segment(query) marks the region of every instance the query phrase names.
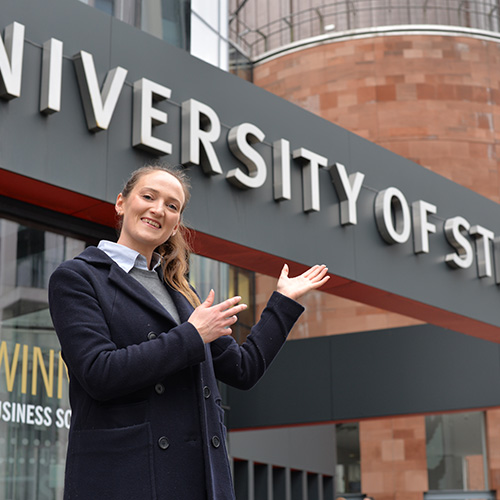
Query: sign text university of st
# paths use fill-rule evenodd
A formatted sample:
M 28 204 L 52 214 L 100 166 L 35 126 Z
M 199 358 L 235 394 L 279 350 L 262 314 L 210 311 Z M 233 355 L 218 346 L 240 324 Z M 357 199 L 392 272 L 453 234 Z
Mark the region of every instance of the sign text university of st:
M 37 85 L 40 93 L 39 111 L 50 121 L 54 115 L 65 112 L 60 100 L 66 83 L 62 78 L 64 64 L 74 65 L 87 129 L 95 134 L 106 133 L 115 125 L 114 114 L 127 86 L 132 85 L 132 119 L 129 125 L 130 147 L 143 149 L 154 155 L 178 157 L 184 165 L 199 165 L 210 182 L 221 180 L 234 190 L 261 190 L 271 182 L 274 203 L 283 204 L 293 199 L 295 172 L 300 171 L 303 213 L 313 215 L 325 209 L 320 200 L 321 185 L 327 180 L 337 195 L 340 227 L 356 227 L 359 223 L 358 203 L 363 189 L 371 189 L 367 184 L 367 174 L 359 171 L 349 174 L 354 168 L 346 161 L 341 162 L 317 149 L 307 148 L 297 141 L 283 138 L 275 125 L 268 131 L 265 123 L 257 125 L 248 121 L 235 121 L 227 126 L 222 123 L 218 109 L 209 102 L 204 102 L 195 95 L 181 101 L 180 141 L 174 144 L 161 137 L 161 129 L 179 127 L 161 104 L 175 98 L 177 90 L 168 86 L 168 81 L 156 81 L 142 76 L 127 85 L 128 68 L 120 66 L 110 68 L 96 67 L 93 54 L 82 50 L 70 56 L 64 54 L 64 41 L 50 38 L 39 41 L 41 69 L 38 80 L 30 79 L 30 85 Z M 389 184 L 375 193 L 371 220 L 386 248 L 411 244 L 414 256 L 430 254 L 435 240 L 441 232 L 449 248 L 429 263 L 437 266 L 436 260 L 450 272 L 469 271 L 462 283 L 464 287 L 468 286 L 470 270 L 474 269 L 475 278 L 498 300 L 500 296 L 500 236 L 500 228 L 491 227 L 461 211 L 440 220 L 439 200 L 411 199 L 396 185 Z M 0 94 L 6 103 L 23 98 L 21 91 L 24 75 L 28 69 L 24 61 L 23 54 L 29 28 L 17 21 L 6 26 L 0 49 Z M 272 160 L 258 148 L 263 145 L 270 147 Z M 227 158 L 228 150 L 234 159 L 229 166 L 220 157 Z M 225 139 L 226 152 L 221 149 L 221 139 Z M 303 129 L 300 134 L 307 139 L 308 130 Z M 489 323 L 500 327 L 500 319 Z M 433 304 L 439 308 L 447 305 Z

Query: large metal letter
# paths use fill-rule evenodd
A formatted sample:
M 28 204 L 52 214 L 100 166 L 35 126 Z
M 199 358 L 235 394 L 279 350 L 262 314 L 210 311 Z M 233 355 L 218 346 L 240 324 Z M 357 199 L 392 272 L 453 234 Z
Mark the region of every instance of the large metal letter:
M 273 142 L 273 186 L 274 198 L 276 201 L 289 200 L 291 199 L 291 186 L 290 163 L 290 142 L 283 138 Z
M 327 158 L 303 148 L 300 148 L 293 151 L 293 158 L 299 161 L 302 167 L 303 201 L 303 212 L 320 211 L 319 173 L 319 167 L 327 167 L 328 162 Z
M 341 225 L 353 225 L 357 224 L 357 215 L 356 204 L 362 185 L 365 175 L 359 172 L 354 173 L 348 176 L 344 165 L 339 163 L 335 163 L 328 168 L 333 183 L 340 201 L 340 219 Z
M 497 285 L 500 285 L 500 237 L 496 237 L 494 240 L 494 252 L 495 274 L 495 281 Z
M 45 42 L 43 46 L 42 73 L 40 99 L 40 113 L 49 114 L 60 111 L 61 99 L 62 74 L 63 52 L 63 42 L 53 38 Z
M 412 210 L 414 234 L 414 253 L 429 253 L 429 233 L 436 233 L 436 225 L 429 222 L 428 219 L 428 214 L 437 214 L 437 206 L 421 200 L 412 203 Z
M 451 268 L 461 268 L 465 269 L 470 267 L 473 261 L 473 250 L 470 242 L 461 231 L 469 231 L 470 225 L 468 221 L 462 217 L 456 216 L 445 221 L 444 228 L 445 235 L 447 240 L 456 251 L 456 253 L 448 254 L 445 257 L 445 261 Z
M 488 277 L 492 276 L 492 257 L 490 247 L 491 247 L 490 243 L 494 240 L 495 236 L 493 232 L 479 225 L 471 226 L 469 234 L 474 237 L 476 244 L 476 252 L 478 276 L 481 278 L 484 277 Z
M 21 93 L 22 68 L 23 60 L 24 38 L 25 26 L 19 23 L 15 22 L 5 28 L 4 41 L 0 40 L 0 97 L 9 100 L 15 98 L 20 97 Z
M 219 118 L 213 109 L 206 105 L 194 99 L 190 99 L 182 103 L 182 135 L 181 162 L 185 165 L 201 165 L 204 172 L 209 175 L 222 174 L 223 172 L 213 145 L 219 139 L 221 132 L 221 126 Z
M 79 85 L 87 123 L 88 129 L 92 131 L 106 130 L 109 125 L 127 74 L 127 70 L 119 66 L 109 71 L 105 79 L 101 93 L 94 63 L 93 56 L 85 51 L 81 51 L 73 57 L 77 78 Z
M 398 188 L 390 187 L 378 193 L 375 199 L 375 215 L 377 226 L 382 237 L 388 244 L 405 243 L 408 239 L 411 233 L 411 221 L 409 207 L 407 202 L 402 192 Z
M 226 174 L 226 179 L 233 184 L 242 189 L 253 188 L 259 188 L 265 183 L 267 175 L 267 169 L 263 157 L 250 145 L 264 141 L 265 135 L 259 128 L 252 124 L 248 123 L 244 123 L 234 127 L 229 131 L 228 138 L 228 144 L 230 149 L 234 156 L 240 160 L 248 168 L 248 175 L 239 168 L 232 169 Z
M 152 106 L 155 101 L 161 101 L 170 98 L 171 94 L 170 89 L 144 78 L 134 82 L 133 113 L 133 146 L 140 148 L 153 153 L 163 155 L 172 153 L 172 145 L 168 142 L 152 136 L 154 126 L 167 123 L 168 119 L 168 114 Z

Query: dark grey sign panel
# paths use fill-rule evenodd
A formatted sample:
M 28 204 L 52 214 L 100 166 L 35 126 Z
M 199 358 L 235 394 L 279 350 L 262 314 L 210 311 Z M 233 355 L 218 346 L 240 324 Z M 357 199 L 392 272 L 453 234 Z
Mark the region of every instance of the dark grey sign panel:
M 255 427 L 277 426 L 425 413 L 438 413 L 457 410 L 486 408 L 500 406 L 500 389 L 496 381 L 500 376 L 500 345 L 430 325 L 408 327 L 291 341 L 287 343 L 263 379 L 251 391 L 243 392 L 228 387 L 227 396 L 229 426 L 233 429 Z
M 494 266 L 494 254 L 500 254 L 500 206 L 468 190 L 230 74 L 225 73 L 153 37 L 74 0 L 2 2 L 0 13 L 4 29 L 15 23 L 24 26 L 21 95 L 5 95 L 0 101 L 0 168 L 112 204 L 129 172 L 158 155 L 172 163 L 189 162 L 194 194 L 186 216 L 192 229 L 243 250 L 232 260 L 240 265 L 267 272 L 265 261 L 327 264 L 333 277 L 327 291 L 400 312 L 473 335 L 496 340 L 500 329 L 500 265 Z M 50 80 L 52 86 L 61 83 L 60 110 L 48 114 L 39 112 L 43 92 L 44 44 L 54 38 L 62 43 L 61 77 Z M 3 80 L 14 79 L 13 60 L 22 60 L 11 51 L 11 60 L 0 68 Z M 203 253 L 217 259 L 220 246 L 206 247 Z M 104 82 L 111 82 L 117 98 L 112 104 Z M 417 221 L 415 205 L 425 208 Z M 200 125 L 200 115 L 211 123 L 207 127 Z M 55 51 L 45 55 L 57 63 Z M 97 80 L 96 90 L 91 91 L 92 76 Z M 100 105 L 107 121 L 97 116 Z M 199 159 L 193 151 L 200 147 Z

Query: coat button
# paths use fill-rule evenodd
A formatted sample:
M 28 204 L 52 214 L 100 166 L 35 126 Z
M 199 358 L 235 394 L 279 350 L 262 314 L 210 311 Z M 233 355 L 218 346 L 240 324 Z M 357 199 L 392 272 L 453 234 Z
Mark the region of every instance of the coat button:
M 169 446 L 169 443 L 167 437 L 163 436 L 161 437 L 160 437 L 158 441 L 158 445 L 162 450 L 166 450 Z
M 155 385 L 155 389 L 156 393 L 160 395 L 164 393 L 165 391 L 165 387 L 162 383 L 158 383 Z
M 218 436 L 213 436 L 211 440 L 212 444 L 214 447 L 215 448 L 219 448 L 221 443 L 220 444 L 220 440 Z
M 155 332 L 151 331 L 152 332 L 149 332 L 147 336 L 148 340 L 153 340 L 153 339 L 157 338 L 157 336 Z
M 206 399 L 210 398 L 211 394 L 211 391 L 209 387 L 207 386 L 206 385 L 203 389 L 203 394 L 205 398 Z

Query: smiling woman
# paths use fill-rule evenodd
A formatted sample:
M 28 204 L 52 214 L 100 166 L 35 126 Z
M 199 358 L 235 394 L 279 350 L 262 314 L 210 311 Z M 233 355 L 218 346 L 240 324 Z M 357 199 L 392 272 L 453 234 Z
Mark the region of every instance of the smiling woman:
M 154 250 L 177 232 L 180 222 L 181 211 L 184 206 L 185 198 L 180 181 L 173 176 L 160 170 L 156 170 L 142 176 L 132 190 L 126 197 L 121 192 L 118 196 L 116 203 L 116 209 L 119 216 L 123 216 L 122 229 L 118 243 L 133 249 L 145 256 L 149 263 Z
M 189 187 L 184 170 L 156 165 L 142 168 L 134 172 L 117 199 L 115 207 L 121 221 L 121 232 L 117 243 L 102 240 L 97 247 L 89 247 L 76 258 L 61 265 L 52 275 L 49 288 L 50 311 L 69 372 L 72 413 L 65 479 L 65 499 L 92 499 L 109 497 L 127 500 L 187 498 L 217 500 L 234 500 L 234 494 L 225 442 L 225 428 L 217 380 L 242 389 L 249 389 L 260 379 L 280 349 L 303 308 L 296 300 L 310 290 L 320 287 L 328 280 L 326 267 L 317 265 L 295 278 L 288 278 L 288 266 L 284 266 L 276 287 L 259 321 L 241 347 L 231 336 L 231 327 L 246 306 L 237 295 L 215 305 L 213 289 L 202 303 L 187 281 L 189 249 L 183 234 L 182 213 L 189 199 Z
M 189 285 L 185 277 L 187 273 L 190 249 L 184 237 L 184 227 L 181 221 L 183 211 L 190 198 L 189 181 L 183 169 L 166 169 L 156 165 L 139 168 L 133 173 L 117 198 L 115 208 L 120 221 L 120 235 L 118 243 L 137 252 L 145 257 L 149 268 L 155 249 L 164 260 L 163 271 L 165 281 L 178 291 L 186 296 L 191 304 L 195 307 L 201 302 Z

